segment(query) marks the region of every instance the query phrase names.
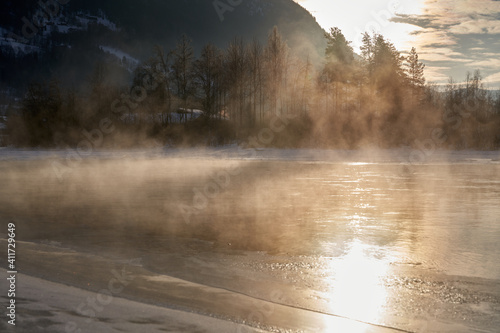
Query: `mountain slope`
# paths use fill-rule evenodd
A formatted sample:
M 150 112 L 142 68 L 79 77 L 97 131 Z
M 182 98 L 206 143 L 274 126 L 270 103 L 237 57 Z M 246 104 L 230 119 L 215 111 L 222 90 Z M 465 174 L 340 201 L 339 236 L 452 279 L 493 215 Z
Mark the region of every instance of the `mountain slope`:
M 234 37 L 239 36 L 248 42 L 255 38 L 264 44 L 268 34 L 276 24 L 294 53 L 304 57 L 309 56 L 313 62 L 319 63 L 325 48 L 323 31 L 309 12 L 291 0 L 250 0 L 234 6 L 225 0 L 178 0 L 174 1 L 146 0 L 99 1 L 95 0 L 58 0 L 66 5 L 49 6 L 44 10 L 41 4 L 55 2 L 51 0 L 40 1 L 30 0 L 21 2 L 3 1 L 0 9 L 0 82 L 3 87 L 15 87 L 21 90 L 30 81 L 57 77 L 60 81 L 76 86 L 87 77 L 95 64 L 101 61 L 115 62 L 117 78 L 121 80 L 129 75 L 135 65 L 151 56 L 155 45 L 162 45 L 166 51 L 174 48 L 176 42 L 184 32 L 193 40 L 194 49 L 197 53 L 205 43 L 211 42 L 224 49 Z M 37 18 L 44 16 L 49 19 L 38 22 Z

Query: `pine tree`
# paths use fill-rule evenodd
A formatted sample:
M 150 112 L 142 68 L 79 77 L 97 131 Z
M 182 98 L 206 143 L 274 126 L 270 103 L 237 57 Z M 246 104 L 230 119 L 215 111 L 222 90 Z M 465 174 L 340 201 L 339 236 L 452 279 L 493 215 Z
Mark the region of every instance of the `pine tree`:
M 336 28 L 331 28 L 330 33 L 325 33 L 325 37 L 327 40 L 327 47 L 325 53 L 327 62 L 323 71 L 323 79 L 326 80 L 326 89 L 329 90 L 329 83 L 334 83 L 335 111 L 338 111 L 343 98 L 340 92 L 342 85 L 351 79 L 353 71 L 352 65 L 354 61 L 354 52 L 350 41 L 347 41 L 345 37 L 339 28 L 335 27 Z
M 375 34 L 371 37 L 367 32 L 363 36 L 363 44 L 361 47 L 362 55 L 365 61 L 368 79 L 373 83 L 378 91 L 396 89 L 400 87 L 405 77 L 403 66 L 403 62 L 404 58 L 391 42 L 387 41 L 381 34 Z
M 374 44 L 371 36 L 366 32 L 363 34 L 362 43 L 363 43 L 361 47 L 360 48 L 362 57 L 368 65 L 368 68 L 371 69 L 371 64 L 373 63 L 374 51 Z
M 325 33 L 325 37 L 327 40 L 327 46 L 325 54 L 328 62 L 333 62 L 342 64 L 347 65 L 351 64 L 354 60 L 354 54 L 352 46 L 350 41 L 347 41 L 345 37 L 339 28 L 335 27 L 336 28 L 331 28 L 330 33 Z
M 409 54 L 406 59 L 407 61 L 407 74 L 409 82 L 412 87 L 423 87 L 425 83 L 424 72 L 425 64 L 419 61 L 419 57 L 414 47 L 413 46 Z

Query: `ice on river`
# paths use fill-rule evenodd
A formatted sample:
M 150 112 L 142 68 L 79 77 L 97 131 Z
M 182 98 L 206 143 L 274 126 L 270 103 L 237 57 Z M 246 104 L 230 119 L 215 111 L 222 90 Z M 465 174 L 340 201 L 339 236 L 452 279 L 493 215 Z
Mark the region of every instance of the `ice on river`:
M 0 221 L 17 223 L 21 273 L 87 290 L 97 295 L 113 277 L 111 269 L 129 269 L 135 277 L 116 297 L 215 317 L 237 325 L 240 332 L 249 329 L 276 331 L 331 331 L 358 322 L 360 332 L 387 330 L 458 332 L 494 332 L 500 325 L 500 206 L 500 153 L 492 151 L 418 151 L 410 149 L 343 151 L 306 149 L 240 149 L 236 146 L 207 149 L 176 149 L 159 147 L 147 150 L 99 150 L 77 159 L 72 150 L 32 150 L 0 149 Z M 140 258 L 141 266 L 123 266 L 132 258 Z M 113 327 L 112 320 L 101 316 L 100 326 Z M 35 303 L 44 302 L 33 295 L 25 295 Z M 220 322 L 205 323 L 208 331 Z M 38 282 L 25 288 L 33 293 Z

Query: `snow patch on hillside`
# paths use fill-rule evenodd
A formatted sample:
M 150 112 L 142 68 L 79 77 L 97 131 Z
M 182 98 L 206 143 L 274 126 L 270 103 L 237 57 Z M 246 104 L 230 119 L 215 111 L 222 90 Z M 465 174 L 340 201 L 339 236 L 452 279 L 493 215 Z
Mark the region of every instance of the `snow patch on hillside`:
M 20 32 L 15 32 L 19 37 L 13 38 L 10 31 L 4 27 L 0 27 L 0 48 L 10 46 L 14 51 L 16 55 L 23 54 L 28 54 L 41 51 L 42 40 L 50 40 L 53 33 L 68 34 L 77 31 L 83 31 L 88 29 L 90 25 L 99 25 L 105 27 L 111 31 L 116 32 L 120 30 L 114 22 L 110 21 L 102 11 L 99 11 L 98 15 L 93 15 L 83 12 L 78 12 L 72 17 L 60 15 L 50 20 L 45 22 L 44 26 L 38 29 L 37 34 L 32 38 L 28 38 L 22 37 Z M 127 60 L 135 67 L 137 60 L 125 54 Z M 124 56 L 120 56 L 121 61 Z
M 139 63 L 139 60 L 133 57 L 127 53 L 119 49 L 108 46 L 107 46 L 102 45 L 98 47 L 104 52 L 115 56 L 122 64 L 123 65 L 131 72 L 136 68 Z
M 16 55 L 20 53 L 30 53 L 39 52 L 41 51 L 40 47 L 31 45 L 16 41 L 16 40 L 12 38 L 4 37 L 5 38 L 0 38 L 0 47 L 5 46 L 11 46 L 14 51 Z
M 100 25 L 107 27 L 110 30 L 116 32 L 121 30 L 116 26 L 116 24 L 112 22 L 108 19 L 104 17 L 98 17 L 97 23 Z
M 105 16 L 104 12 L 100 11 L 98 15 L 91 15 L 87 13 L 79 12 L 78 12 L 76 17 L 75 18 L 79 21 L 81 25 L 87 28 L 90 24 L 96 24 L 101 25 L 107 28 L 112 31 L 118 31 L 121 29 L 118 29 L 115 23 L 111 21 Z
M 80 30 L 84 30 L 82 28 L 74 25 L 58 24 L 54 25 L 54 29 L 55 28 L 57 32 L 65 34 L 76 31 Z
M 247 3 L 247 6 L 249 10 L 249 15 L 252 16 L 256 15 L 263 16 L 264 16 L 266 11 L 268 7 L 272 5 L 269 2 L 261 0 L 254 0 Z

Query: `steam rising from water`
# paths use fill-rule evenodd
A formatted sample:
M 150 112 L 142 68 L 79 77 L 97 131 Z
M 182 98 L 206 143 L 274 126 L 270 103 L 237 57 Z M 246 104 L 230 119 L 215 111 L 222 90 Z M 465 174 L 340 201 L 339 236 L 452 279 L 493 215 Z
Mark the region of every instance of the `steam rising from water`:
M 413 166 L 413 173 L 402 174 L 399 163 L 358 163 L 337 161 L 332 163 L 210 159 L 198 158 L 118 159 L 88 158 L 59 182 L 52 172 L 49 160 L 2 162 L 1 182 L 2 220 L 16 219 L 23 235 L 34 239 L 76 237 L 92 233 L 109 233 L 116 241 L 126 243 L 129 233 L 153 235 L 193 237 L 213 242 L 214 246 L 234 250 L 254 250 L 275 253 L 341 255 L 357 239 L 365 243 L 384 247 L 389 252 L 452 271 L 466 270 L 467 266 L 459 268 L 459 263 L 465 260 L 488 263 L 488 251 L 499 251 L 491 237 L 497 233 L 495 194 L 498 189 L 498 164 L 453 164 Z M 491 266 L 487 269 L 475 268 L 480 276 L 498 276 L 500 272 L 491 270 Z M 229 171 L 237 171 L 223 178 L 219 176 Z M 450 250 L 461 248 L 462 255 Z M 481 254 L 464 256 L 464 252 Z
M 401 297 L 394 294 L 390 284 L 405 284 L 405 277 L 391 276 L 394 267 L 418 267 L 424 270 L 453 275 L 500 279 L 496 263 L 500 250 L 497 240 L 500 235 L 498 196 L 500 192 L 500 165 L 492 160 L 435 161 L 426 165 L 413 165 L 411 172 L 404 173 L 393 152 L 268 151 L 257 152 L 253 160 L 238 158 L 231 152 L 210 157 L 210 152 L 171 157 L 130 154 L 122 158 L 98 156 L 86 159 L 60 181 L 53 172 L 51 159 L 36 159 L 4 161 L 0 164 L 1 201 L 0 220 L 5 224 L 12 219 L 16 222 L 18 241 L 49 242 L 80 251 L 118 256 L 142 257 L 152 271 L 261 297 L 268 294 L 264 286 L 254 284 L 262 277 L 271 285 L 298 294 L 297 302 L 302 306 L 365 321 L 383 323 L 385 314 L 395 312 L 407 317 L 419 304 L 396 304 Z M 281 152 L 290 159 L 270 160 L 268 154 L 278 157 Z M 227 279 L 234 274 L 242 280 Z M 220 260 L 221 255 L 236 258 Z M 191 213 L 185 220 L 186 209 Z

